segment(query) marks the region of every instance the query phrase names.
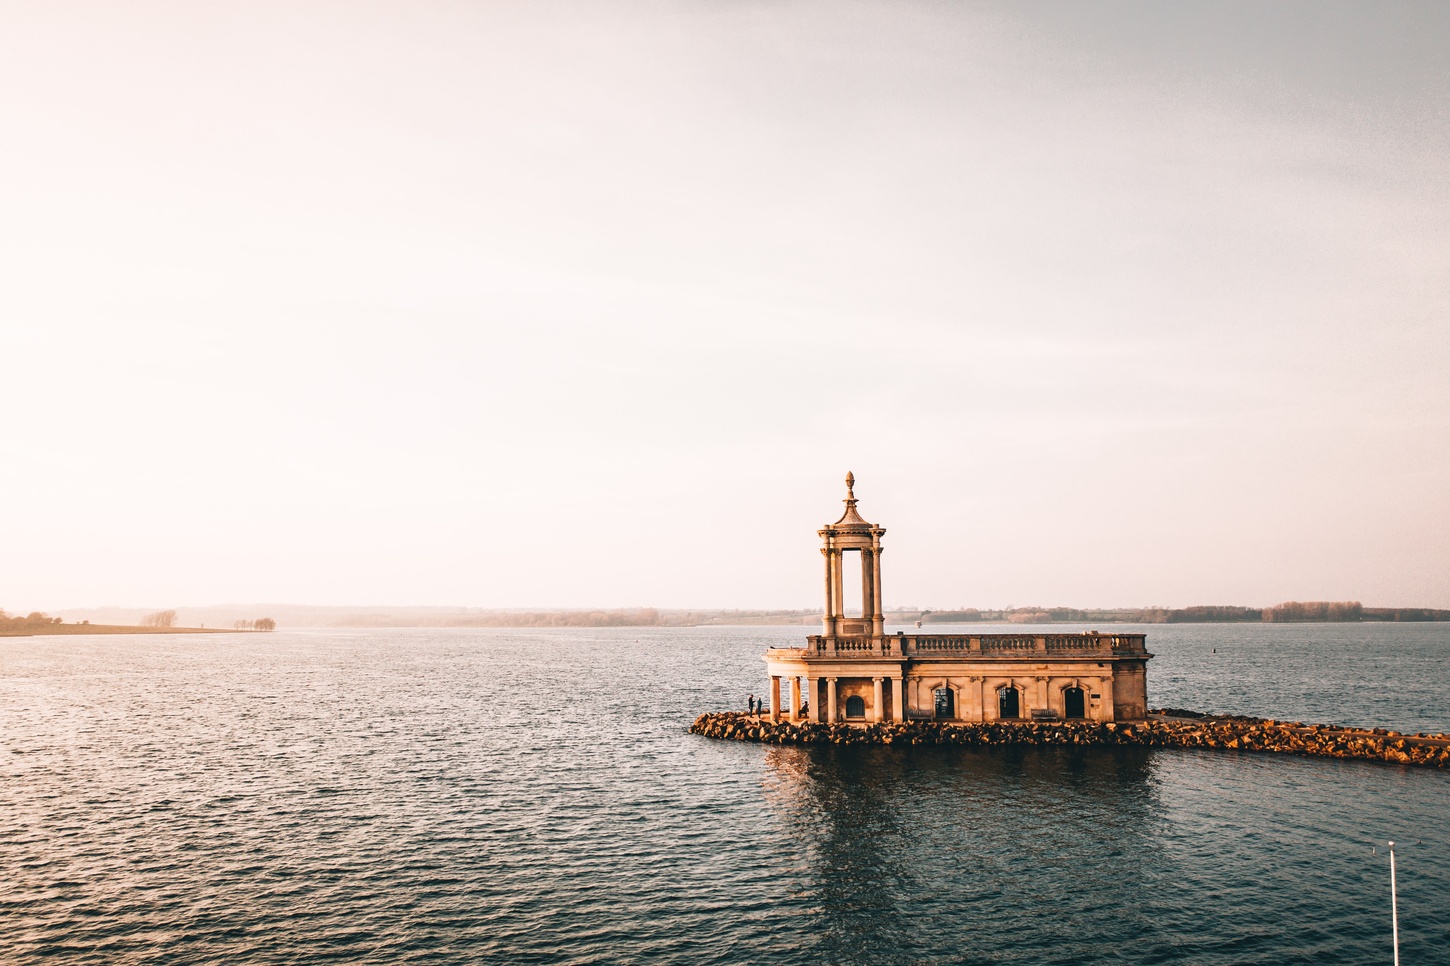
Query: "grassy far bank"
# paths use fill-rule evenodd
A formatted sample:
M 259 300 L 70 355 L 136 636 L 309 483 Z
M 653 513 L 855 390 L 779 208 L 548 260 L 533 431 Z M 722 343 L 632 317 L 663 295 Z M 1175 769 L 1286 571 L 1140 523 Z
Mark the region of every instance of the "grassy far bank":
M 245 631 L 274 629 L 275 623 L 268 619 L 249 622 L 238 621 L 232 628 L 174 627 L 175 611 L 165 611 L 150 615 L 139 625 L 94 624 L 87 621 L 64 623 L 62 618 L 35 612 L 25 616 L 12 616 L 0 609 L 0 637 L 120 634 L 163 634 L 234 633 Z
M 156 627 L 133 625 L 73 624 L 46 624 L 17 627 L 13 625 L 0 627 L 0 637 L 76 635 L 137 634 L 179 634 L 242 633 L 239 629 L 227 628 Z

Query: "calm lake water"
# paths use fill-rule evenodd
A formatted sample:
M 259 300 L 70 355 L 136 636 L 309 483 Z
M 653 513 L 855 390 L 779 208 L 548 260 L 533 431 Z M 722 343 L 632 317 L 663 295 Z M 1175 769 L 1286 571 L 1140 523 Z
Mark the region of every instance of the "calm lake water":
M 1450 774 L 1381 765 L 1209 751 L 782 748 L 706 740 L 685 733 L 697 713 L 738 706 L 763 687 L 762 649 L 809 633 L 801 628 L 303 631 L 247 636 L 0 639 L 0 959 L 16 962 L 99 963 L 1388 963 L 1391 948 L 1385 838 L 1397 839 L 1403 961 L 1450 963 Z M 1450 625 L 1180 625 L 1150 627 L 1150 704 L 1415 730 L 1450 730 Z

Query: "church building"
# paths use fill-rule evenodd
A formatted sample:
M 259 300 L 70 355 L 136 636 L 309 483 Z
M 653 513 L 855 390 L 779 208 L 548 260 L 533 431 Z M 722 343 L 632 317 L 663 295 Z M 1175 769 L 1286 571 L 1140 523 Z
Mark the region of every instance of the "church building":
M 775 719 L 868 724 L 887 720 L 928 719 L 968 722 L 1019 720 L 1083 719 L 1103 722 L 1142 719 L 1146 713 L 1146 663 L 1150 658 L 1143 634 L 954 634 L 886 633 L 882 605 L 881 538 L 887 531 L 862 519 L 857 509 L 853 475 L 847 474 L 846 510 L 839 520 L 818 531 L 823 541 L 825 606 L 821 634 L 808 637 L 803 648 L 770 648 L 765 656 L 769 677 L 769 715 Z M 861 616 L 845 616 L 842 570 L 842 555 L 861 554 Z

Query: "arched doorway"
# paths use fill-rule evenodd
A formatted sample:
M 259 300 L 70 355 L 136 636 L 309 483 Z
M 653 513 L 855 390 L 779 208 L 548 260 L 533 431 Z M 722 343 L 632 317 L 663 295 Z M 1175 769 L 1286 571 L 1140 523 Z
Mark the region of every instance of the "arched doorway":
M 999 718 L 1010 719 L 1020 718 L 1020 702 L 1019 691 L 1014 687 L 1005 687 L 999 690 Z
M 1083 690 L 1079 687 L 1069 687 L 1063 691 L 1064 713 L 1064 718 L 1085 718 L 1085 696 Z
M 934 716 L 938 719 L 955 719 L 955 715 L 953 690 L 944 686 L 934 691 Z
M 855 718 L 864 719 L 865 715 L 865 703 L 863 697 L 856 695 L 847 697 L 845 705 L 847 719 Z

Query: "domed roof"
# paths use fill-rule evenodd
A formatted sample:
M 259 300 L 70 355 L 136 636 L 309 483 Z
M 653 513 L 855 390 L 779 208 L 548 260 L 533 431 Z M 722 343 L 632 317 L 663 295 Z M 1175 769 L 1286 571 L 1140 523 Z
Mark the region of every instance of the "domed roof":
M 859 514 L 856 508 L 858 500 L 853 496 L 854 476 L 849 470 L 845 480 L 848 492 L 845 501 L 846 509 L 841 518 L 826 527 L 832 530 L 859 531 L 867 532 L 877 529 L 874 525 L 864 520 Z

